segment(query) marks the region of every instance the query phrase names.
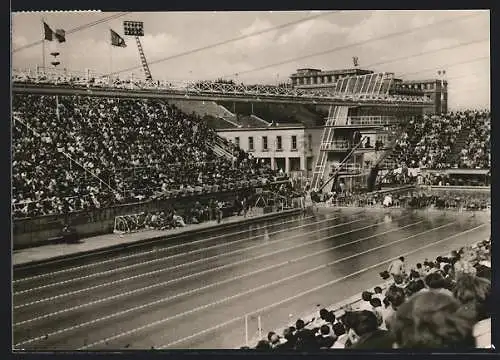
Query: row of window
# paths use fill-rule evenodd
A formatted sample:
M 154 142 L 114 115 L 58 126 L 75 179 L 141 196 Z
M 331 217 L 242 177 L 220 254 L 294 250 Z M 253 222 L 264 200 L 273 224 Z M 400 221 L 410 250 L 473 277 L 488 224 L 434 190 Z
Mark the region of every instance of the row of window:
M 282 151 L 283 147 L 282 136 L 276 136 L 275 147 L 276 151 Z M 269 151 L 268 136 L 262 136 L 262 151 Z M 291 139 L 291 150 L 296 152 L 297 148 L 297 136 L 292 134 Z M 255 151 L 254 137 L 250 136 L 248 139 L 248 151 Z M 309 150 L 312 150 L 312 135 L 308 134 L 308 140 Z M 240 137 L 235 137 L 234 141 L 236 146 L 240 147 Z
M 303 77 L 292 78 L 292 85 L 304 85 L 323 84 L 327 84 L 331 83 L 333 84 L 339 80 L 349 77 L 349 75 L 338 75 L 334 76 L 330 75 L 323 76 Z M 435 90 L 437 84 L 433 82 L 431 83 L 426 83 L 404 84 L 400 84 L 401 88 L 407 89 L 430 90 Z
M 292 78 L 292 84 L 295 85 L 306 85 L 319 84 L 334 83 L 339 80 L 353 75 L 344 75 L 340 74 L 342 75 L 321 75 L 309 77 L 296 77 Z
M 400 84 L 401 88 L 406 89 L 427 90 L 435 90 L 436 84 L 437 83 L 425 83 L 427 84 L 421 83 L 419 84 L 417 83 L 413 84 Z

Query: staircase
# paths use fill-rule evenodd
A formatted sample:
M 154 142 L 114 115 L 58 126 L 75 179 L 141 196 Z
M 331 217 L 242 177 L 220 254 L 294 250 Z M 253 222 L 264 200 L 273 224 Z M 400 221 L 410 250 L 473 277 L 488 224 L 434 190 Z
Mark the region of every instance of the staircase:
M 322 150 L 328 148 L 328 144 L 332 142 L 334 138 L 334 126 L 338 123 L 336 122 L 345 123 L 347 120 L 348 110 L 348 106 L 330 106 L 328 117 L 323 131 L 322 138 L 320 145 L 319 154 L 313 172 L 313 176 L 311 186 L 314 190 L 315 189 L 319 188 L 320 180 L 323 178 L 328 160 L 328 154 L 327 150 Z
M 388 149 L 384 151 L 384 152 L 379 158 L 374 166 L 378 166 L 379 170 L 383 170 L 385 169 L 392 170 L 399 166 L 400 161 L 399 160 L 399 153 L 396 153 L 394 148 L 398 139 L 400 139 L 403 134 L 407 129 L 407 126 L 403 127 L 399 127 L 388 146 L 387 147 Z
M 469 138 L 469 137 L 471 130 L 470 128 L 462 128 L 458 134 L 454 144 L 453 145 L 447 158 L 447 163 L 453 164 L 454 163 L 459 163 L 460 155 L 461 150 L 464 148 Z
M 217 137 L 213 146 L 214 153 L 218 156 L 220 157 L 224 157 L 230 160 L 234 160 L 235 158 L 231 150 L 221 137 L 217 136 Z
M 200 117 L 209 116 L 216 118 L 223 122 L 222 125 L 226 124 L 228 128 L 239 127 L 239 124 L 237 123 L 236 116 L 231 113 L 224 108 L 213 101 L 206 101 L 184 100 L 175 100 L 173 99 L 168 102 L 174 105 L 182 111 L 188 114 L 194 113 Z
M 395 152 L 394 147 L 391 148 L 385 151 L 384 155 L 382 155 L 376 165 L 378 165 L 379 169 L 382 170 L 390 170 L 398 167 L 399 162 L 398 160 L 399 154 Z
M 250 117 L 255 120 L 260 122 L 262 126 L 263 125 L 268 126 L 270 125 L 270 123 L 257 116 L 253 114 Z

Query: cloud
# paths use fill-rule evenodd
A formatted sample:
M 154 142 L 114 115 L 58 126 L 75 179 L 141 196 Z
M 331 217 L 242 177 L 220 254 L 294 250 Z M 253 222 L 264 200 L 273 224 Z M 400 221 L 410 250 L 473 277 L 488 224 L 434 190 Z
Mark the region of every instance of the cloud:
M 12 41 L 12 46 L 14 51 L 17 48 L 19 48 L 28 44 L 28 41 L 26 37 L 22 36 L 13 36 Z
M 349 31 L 347 38 L 348 42 L 355 43 L 370 40 L 396 31 L 401 30 L 400 24 L 403 22 L 402 15 L 391 14 L 381 11 L 373 11 L 370 16 L 366 18 Z
M 253 50 L 265 48 L 269 46 L 273 43 L 275 38 L 277 35 L 277 30 L 272 30 L 258 35 L 250 36 L 242 40 L 236 41 L 232 47 L 235 50 L 243 49 L 248 50 Z M 245 28 L 240 31 L 240 34 L 244 36 L 250 35 L 256 32 L 262 31 L 273 28 L 275 25 L 269 21 L 256 18 L 252 24 Z
M 178 39 L 173 36 L 169 34 L 163 33 L 153 35 L 148 35 L 144 36 L 141 40 L 144 52 L 153 59 L 159 57 L 165 57 L 170 54 L 174 54 L 179 52 L 183 50 L 181 47 L 181 43 Z M 132 41 L 129 41 L 131 46 Z
M 373 11 L 370 16 L 366 18 L 362 21 L 349 32 L 348 41 L 354 43 L 380 38 L 388 35 L 402 32 L 403 34 L 392 37 L 387 40 L 388 43 L 397 44 L 398 47 L 414 47 L 419 41 L 419 39 L 427 39 L 436 35 L 436 31 L 440 31 L 447 32 L 455 36 L 463 36 L 463 33 L 457 33 L 456 26 L 461 25 L 456 15 L 465 16 L 456 11 L 390 11 Z M 444 21 L 452 18 L 457 18 L 457 22 L 442 23 L 443 25 L 431 26 L 431 24 Z M 362 46 L 380 47 L 382 43 L 373 41 Z
M 309 42 L 316 37 L 321 36 L 329 36 L 338 35 L 343 33 L 347 30 L 335 24 L 323 19 L 314 19 L 297 24 L 289 31 L 284 33 L 279 36 L 277 43 L 281 45 L 289 45 L 302 46 L 304 43 Z
M 157 79 L 211 79 L 239 72 L 238 80 L 247 83 L 275 83 L 278 73 L 281 82 L 299 67 L 315 67 L 323 69 L 339 69 L 351 66 L 351 56 L 359 56 L 360 66 L 377 71 L 389 71 L 410 79 L 435 78 L 437 69 L 445 68 L 450 79 L 450 104 L 457 104 L 489 101 L 489 69 L 487 61 L 451 66 L 450 64 L 489 55 L 489 41 L 451 49 L 438 51 L 443 48 L 475 40 L 489 39 L 490 25 L 488 12 L 482 10 L 482 17 L 471 11 L 346 11 L 339 14 L 306 20 L 296 24 L 211 48 L 211 44 L 223 42 L 238 36 L 245 36 L 310 16 L 318 15 L 316 11 L 297 12 L 209 13 L 191 13 L 183 17 L 179 15 L 169 18 L 169 14 L 156 14 L 147 20 L 149 32 L 141 40 L 153 77 Z M 121 19 L 108 24 L 69 35 L 67 43 L 59 45 L 61 66 L 81 72 L 88 68 L 98 73 L 108 73 L 112 65 L 114 71 L 131 68 L 136 75 L 143 74 L 135 40 L 127 37 L 127 47 L 110 49 L 108 26 L 120 31 Z M 12 49 L 38 41 L 41 35 L 39 16 L 17 14 L 12 19 Z M 12 54 L 14 68 L 34 67 L 42 64 L 42 45 L 37 45 Z M 86 18 L 74 15 L 62 15 L 50 22 L 68 29 L 97 19 L 97 15 L 90 15 Z M 380 41 L 369 41 L 357 47 L 352 44 L 415 28 L 420 28 L 413 32 Z M 162 62 L 152 62 L 206 45 L 208 49 Z M 338 47 L 342 49 L 266 68 L 270 64 L 283 62 Z M 443 25 L 429 26 L 433 23 L 454 17 L 458 20 Z M 47 64 L 50 60 L 50 46 L 46 43 Z M 412 54 L 429 51 L 433 52 L 419 57 Z M 470 91 L 471 85 L 479 88 Z M 170 25 L 166 31 L 166 20 Z M 475 16 L 462 19 L 470 14 Z
M 458 39 L 448 38 L 435 38 L 423 43 L 422 50 L 423 52 L 432 51 L 436 51 L 440 49 L 451 47 L 460 44 L 460 42 Z
M 30 67 L 35 68 L 34 64 L 40 64 L 42 61 L 42 44 L 30 47 L 12 53 L 12 64 L 13 68 L 28 68 Z M 17 35 L 12 36 L 12 50 L 14 50 L 30 44 L 30 43 L 26 37 Z

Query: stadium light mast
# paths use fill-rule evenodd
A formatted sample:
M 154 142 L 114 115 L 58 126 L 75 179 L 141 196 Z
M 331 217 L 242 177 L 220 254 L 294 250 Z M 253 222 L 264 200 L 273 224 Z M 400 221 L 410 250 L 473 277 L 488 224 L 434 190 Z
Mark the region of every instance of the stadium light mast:
M 136 41 L 141 61 L 145 75 L 146 80 L 152 80 L 152 76 L 150 72 L 149 67 L 139 38 L 144 36 L 144 27 L 143 22 L 137 21 L 123 21 L 124 31 L 124 35 L 134 36 Z
M 440 91 L 440 109 L 439 109 L 441 114 L 445 112 L 443 111 L 444 93 L 444 85 L 446 74 L 446 70 L 439 70 L 437 72 L 440 79 L 441 84 Z

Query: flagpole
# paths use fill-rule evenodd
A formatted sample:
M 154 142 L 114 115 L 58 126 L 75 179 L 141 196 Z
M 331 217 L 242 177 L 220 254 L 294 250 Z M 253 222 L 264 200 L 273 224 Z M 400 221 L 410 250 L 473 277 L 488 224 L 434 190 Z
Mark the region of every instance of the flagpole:
M 45 70 L 45 28 L 44 24 L 45 22 L 43 16 L 42 19 L 42 39 L 42 63 L 43 73 Z
M 112 44 L 112 40 L 111 38 L 109 43 L 110 59 L 110 64 L 109 73 L 111 78 L 112 70 L 113 72 L 112 59 L 112 50 L 113 46 Z M 110 28 L 109 27 L 110 33 L 111 34 L 112 29 Z

